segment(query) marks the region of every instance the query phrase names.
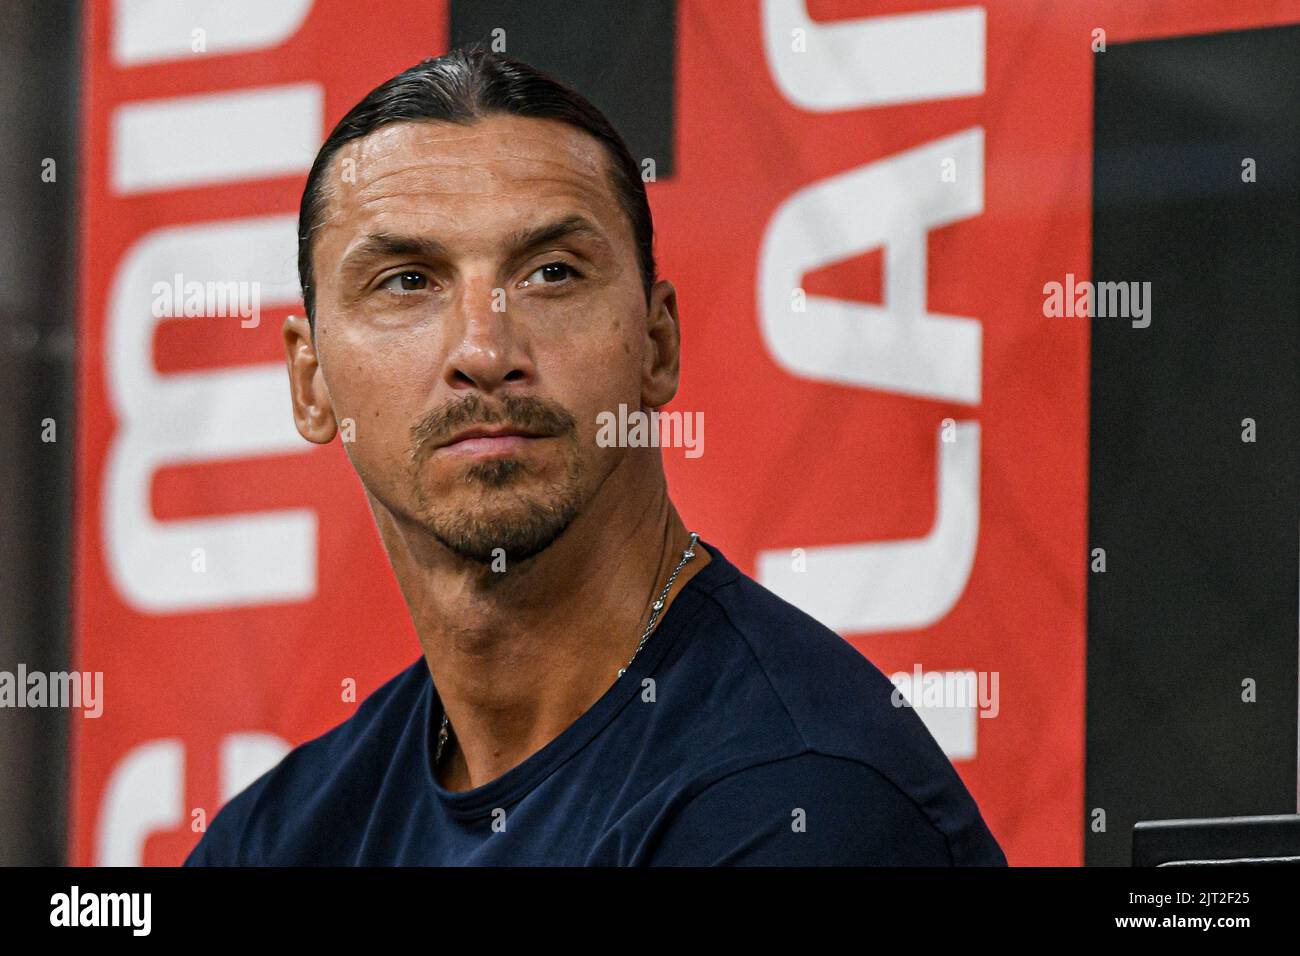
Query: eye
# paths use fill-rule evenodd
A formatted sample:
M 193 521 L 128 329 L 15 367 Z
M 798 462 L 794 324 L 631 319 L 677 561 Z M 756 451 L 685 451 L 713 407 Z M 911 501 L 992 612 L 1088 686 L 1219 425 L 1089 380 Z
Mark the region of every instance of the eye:
M 401 293 L 408 292 L 421 291 L 428 287 L 428 277 L 422 272 L 408 270 L 393 275 L 382 282 L 378 288 Z M 395 280 L 400 284 L 396 287 L 391 285 Z
M 534 284 L 555 285 L 562 283 L 567 277 L 580 275 L 576 269 L 566 263 L 559 261 L 555 261 L 542 266 L 529 275 L 521 284 L 526 286 Z

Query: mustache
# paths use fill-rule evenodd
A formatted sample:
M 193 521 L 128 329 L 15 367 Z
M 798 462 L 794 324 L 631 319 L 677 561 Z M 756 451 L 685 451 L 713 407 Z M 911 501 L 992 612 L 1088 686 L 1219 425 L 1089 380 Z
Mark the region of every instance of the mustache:
M 547 436 L 560 436 L 576 430 L 576 420 L 561 406 L 531 396 L 504 395 L 496 405 L 489 405 L 478 393 L 472 393 L 465 399 L 447 404 L 431 411 L 412 426 L 410 433 L 413 463 L 420 464 L 438 447 L 458 432 L 473 426 L 504 426 Z

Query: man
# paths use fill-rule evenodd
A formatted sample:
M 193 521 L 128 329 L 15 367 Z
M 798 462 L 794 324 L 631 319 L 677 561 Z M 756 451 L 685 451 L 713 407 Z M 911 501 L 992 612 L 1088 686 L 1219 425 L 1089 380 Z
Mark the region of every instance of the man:
M 422 657 L 366 699 L 348 721 L 296 749 L 222 809 L 186 864 L 654 865 L 695 864 L 1006 864 L 971 796 L 914 711 L 892 704 L 893 684 L 844 640 L 738 571 L 718 548 L 688 531 L 668 495 L 658 447 L 613 447 L 597 438 L 602 412 L 657 409 L 673 399 L 679 382 L 680 338 L 675 288 L 655 275 L 650 211 L 637 165 L 604 116 L 574 92 L 520 62 L 475 48 L 420 63 L 374 90 L 330 133 L 309 175 L 301 207 L 299 266 L 307 318 L 290 317 L 284 329 L 295 423 L 305 439 L 326 444 L 345 424 L 355 432 L 344 446 L 362 483 L 423 648 Z

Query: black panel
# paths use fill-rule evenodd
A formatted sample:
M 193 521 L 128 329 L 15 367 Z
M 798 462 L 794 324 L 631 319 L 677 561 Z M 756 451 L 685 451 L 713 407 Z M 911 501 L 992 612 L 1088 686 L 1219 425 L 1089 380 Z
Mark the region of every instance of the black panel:
M 1206 861 L 1239 865 L 1273 865 L 1300 866 L 1300 815 L 1273 815 L 1138 824 L 1133 830 L 1133 865 L 1138 866 L 1185 865 L 1205 865 Z
M 668 179 L 673 173 L 676 0 L 638 0 L 636 4 L 612 3 L 607 0 L 564 0 L 560 3 L 545 3 L 528 0 L 452 0 L 450 7 L 450 34 L 452 47 L 480 41 L 490 46 L 496 29 L 503 29 L 506 53 L 556 77 L 591 101 L 621 133 L 635 159 L 654 158 L 656 178 Z
M 74 420 L 74 319 L 80 269 L 76 246 L 80 167 L 82 9 L 75 0 L 22 0 L 0 4 L 0 287 L 0 390 L 5 406 L 0 415 L 0 671 L 14 672 L 21 663 L 31 672 L 67 671 L 71 665 L 71 605 Z M 70 796 L 68 743 L 71 719 L 67 708 L 0 708 L 0 866 L 62 865 L 67 862 L 67 810 Z M 42 441 L 43 420 L 55 419 L 55 441 Z M 47 160 L 54 160 L 54 181 L 41 178 Z
M 1129 864 L 1133 823 L 1142 820 L 1295 812 L 1297 801 L 1297 589 L 1300 582 L 1297 443 L 1300 422 L 1300 26 L 1116 45 L 1096 56 L 1093 279 L 1151 283 L 1151 326 L 1136 329 L 1128 319 L 1093 317 L 1089 547 L 1106 549 L 1107 572 L 1089 574 L 1085 848 L 1089 864 Z M 1092 809 L 1106 810 L 1107 833 L 1091 832 Z M 1257 703 L 1242 702 L 1242 682 L 1256 681 Z M 1257 182 L 1242 182 L 1242 160 L 1256 163 Z M 1246 417 L 1256 421 L 1257 441 L 1241 440 Z

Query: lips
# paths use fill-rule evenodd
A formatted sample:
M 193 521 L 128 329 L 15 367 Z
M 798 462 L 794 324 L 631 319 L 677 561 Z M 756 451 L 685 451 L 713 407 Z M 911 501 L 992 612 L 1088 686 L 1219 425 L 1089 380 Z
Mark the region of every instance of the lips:
M 437 453 L 450 455 L 479 457 L 501 454 L 511 454 L 522 450 L 537 439 L 547 437 L 515 428 L 474 427 L 455 434 L 452 438 L 437 449 Z
M 542 437 L 526 430 L 510 427 L 498 427 L 476 426 L 457 433 L 444 443 L 443 448 L 466 440 L 481 438 L 490 438 L 513 437 L 529 438 Z

